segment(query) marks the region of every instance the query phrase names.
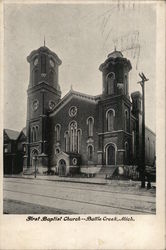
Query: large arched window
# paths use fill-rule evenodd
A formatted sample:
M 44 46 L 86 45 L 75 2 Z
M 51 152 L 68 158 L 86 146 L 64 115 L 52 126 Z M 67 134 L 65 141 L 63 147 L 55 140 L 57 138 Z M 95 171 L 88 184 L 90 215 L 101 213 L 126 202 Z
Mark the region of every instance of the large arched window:
M 114 125 L 115 111 L 113 109 L 109 109 L 106 113 L 107 127 L 107 131 L 110 132 L 114 130 Z
M 109 95 L 114 94 L 114 86 L 115 74 L 112 72 L 108 74 L 106 78 L 107 86 L 107 94 Z
M 57 124 L 55 127 L 56 137 L 56 141 L 59 142 L 60 140 L 60 134 L 61 128 L 60 124 Z
M 70 151 L 72 152 L 76 152 L 77 150 L 77 123 L 74 121 L 72 121 L 69 125 L 70 142 Z
M 67 130 L 65 133 L 65 137 L 64 135 L 65 139 L 65 151 L 68 152 L 69 150 L 69 132 Z
M 89 117 L 87 120 L 88 130 L 88 136 L 91 137 L 93 136 L 93 132 L 94 118 L 93 117 Z
M 88 159 L 90 162 L 93 158 L 93 147 L 94 146 L 90 145 L 88 147 Z

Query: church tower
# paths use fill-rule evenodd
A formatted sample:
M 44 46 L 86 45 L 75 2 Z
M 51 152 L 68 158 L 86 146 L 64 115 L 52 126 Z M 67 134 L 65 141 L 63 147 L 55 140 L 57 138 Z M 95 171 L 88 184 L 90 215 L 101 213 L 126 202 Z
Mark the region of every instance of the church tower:
M 26 165 L 28 169 L 33 169 L 35 164 L 34 159 L 34 155 L 37 155 L 37 167 L 39 172 L 43 173 L 44 169 L 42 168 L 45 167 L 47 171 L 48 161 L 47 153 L 48 145 L 48 133 L 47 129 L 48 117 L 49 112 L 54 110 L 55 106 L 59 102 L 61 97 L 61 93 L 59 84 L 58 79 L 58 68 L 61 63 L 61 61 L 55 53 L 50 50 L 44 45 L 38 49 L 31 52 L 27 59 L 30 65 L 30 77 L 29 84 L 27 92 L 28 96 L 27 101 L 27 121 L 26 125 L 27 129 Z
M 130 164 L 129 159 L 130 159 L 131 143 L 131 104 L 129 94 L 129 72 L 132 67 L 130 62 L 127 58 L 123 57 L 123 54 L 119 51 L 114 50 L 113 52 L 108 55 L 106 60 L 100 65 L 99 69 L 102 73 L 102 82 L 103 88 L 101 98 L 99 102 L 99 142 L 98 163 L 104 165 L 112 166 Z
M 119 51 L 117 51 L 116 50 L 109 54 L 106 60 L 103 64 L 100 65 L 99 70 L 102 71 L 103 75 L 103 96 L 105 97 L 122 94 L 129 98 L 128 84 L 129 86 L 128 79 L 129 71 L 132 69 L 130 61 L 123 57 L 122 53 Z

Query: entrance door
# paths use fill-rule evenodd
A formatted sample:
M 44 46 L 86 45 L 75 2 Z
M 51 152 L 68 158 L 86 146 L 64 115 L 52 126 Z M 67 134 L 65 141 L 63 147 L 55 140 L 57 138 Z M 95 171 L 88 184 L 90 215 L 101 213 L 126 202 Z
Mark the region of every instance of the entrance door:
M 110 165 L 115 165 L 115 147 L 113 145 L 109 145 L 107 148 L 107 164 Z
M 59 162 L 59 176 L 65 176 L 66 174 L 66 164 L 65 160 L 61 159 Z

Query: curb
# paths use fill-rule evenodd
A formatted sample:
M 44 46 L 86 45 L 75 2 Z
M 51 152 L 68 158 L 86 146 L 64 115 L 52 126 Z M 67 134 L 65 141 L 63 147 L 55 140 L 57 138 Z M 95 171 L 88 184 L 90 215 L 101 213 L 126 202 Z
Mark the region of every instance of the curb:
M 68 180 L 70 179 L 66 180 L 63 180 L 65 179 L 61 180 L 48 179 L 42 178 L 36 178 L 36 180 L 42 180 L 59 182 L 68 182 L 75 183 L 88 184 L 103 185 L 107 185 L 108 183 L 90 182 L 86 181 Z M 31 179 L 35 180 L 35 178 L 30 177 L 14 176 L 4 176 L 4 178 L 14 178 L 27 179 Z

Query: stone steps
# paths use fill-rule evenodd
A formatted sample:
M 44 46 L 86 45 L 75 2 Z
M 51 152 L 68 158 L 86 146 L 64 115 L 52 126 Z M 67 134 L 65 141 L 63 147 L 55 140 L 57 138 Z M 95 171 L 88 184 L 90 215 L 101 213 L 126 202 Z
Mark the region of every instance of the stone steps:
M 102 166 L 98 173 L 97 172 L 96 177 L 104 177 L 105 179 L 106 176 L 111 177 L 113 176 L 118 168 L 117 166 Z

